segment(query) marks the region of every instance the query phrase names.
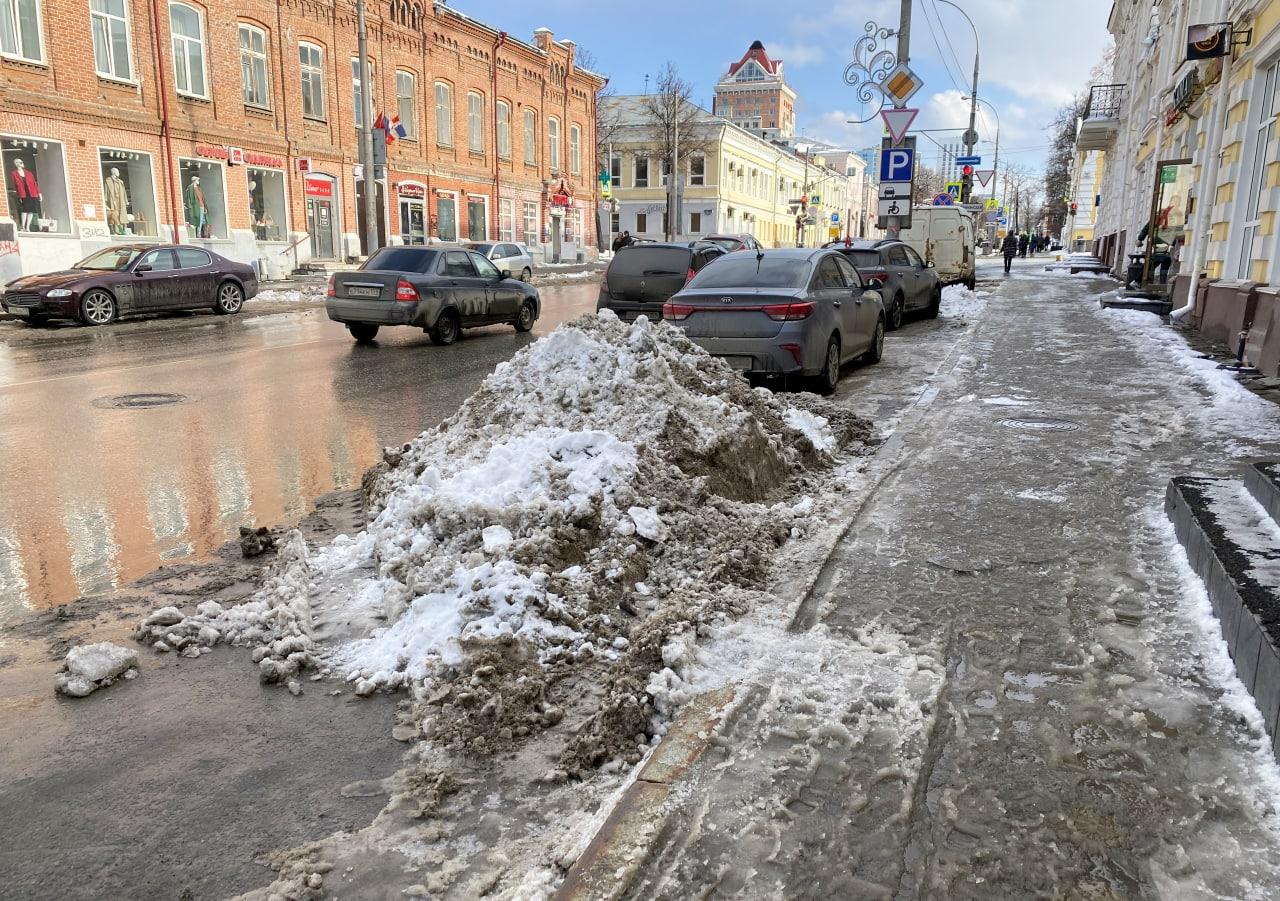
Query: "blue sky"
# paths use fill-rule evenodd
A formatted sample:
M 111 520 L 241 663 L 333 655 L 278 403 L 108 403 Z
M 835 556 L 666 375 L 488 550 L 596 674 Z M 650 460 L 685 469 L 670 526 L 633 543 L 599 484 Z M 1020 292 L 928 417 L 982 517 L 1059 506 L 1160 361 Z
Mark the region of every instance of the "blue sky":
M 864 114 L 842 74 L 868 19 L 896 30 L 899 14 L 898 0 L 869 0 L 826 9 L 805 4 L 743 0 L 707 4 L 658 0 L 623 5 L 575 0 L 450 0 L 458 10 L 529 42 L 536 27 L 549 27 L 559 39 L 571 39 L 592 52 L 617 93 L 642 93 L 645 73 L 652 77 L 669 59 L 694 86 L 694 99 L 708 108 L 716 80 L 756 39 L 762 40 L 772 57 L 784 59 L 786 78 L 799 95 L 798 130 L 842 145 L 865 146 L 879 139 L 881 125 L 847 125 Z M 998 108 L 1002 157 L 1039 169 L 1048 147 L 1044 129 L 1061 103 L 1083 84 L 1109 44 L 1106 22 L 1112 0 L 956 0 L 976 23 L 981 43 L 979 95 Z M 968 104 L 961 99 L 972 77 L 973 33 L 960 14 L 939 0 L 915 0 L 911 44 L 911 64 L 926 83 L 910 104 L 922 109 L 914 128 L 942 128 L 967 125 Z M 983 139 L 994 139 L 996 120 L 986 109 L 978 127 Z M 989 166 L 992 145 L 979 146 Z M 935 147 L 922 137 L 921 146 Z

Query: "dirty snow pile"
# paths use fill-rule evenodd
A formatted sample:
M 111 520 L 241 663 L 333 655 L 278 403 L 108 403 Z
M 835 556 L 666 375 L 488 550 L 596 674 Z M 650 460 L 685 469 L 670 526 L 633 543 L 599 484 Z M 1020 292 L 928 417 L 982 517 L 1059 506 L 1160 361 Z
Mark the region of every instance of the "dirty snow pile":
M 224 622 L 238 607 L 202 622 L 235 643 L 256 643 L 264 677 L 283 678 L 313 666 L 346 678 L 359 694 L 409 687 L 413 694 L 412 726 L 445 746 L 480 751 L 501 749 L 568 718 L 574 731 L 561 756 L 561 772 L 579 772 L 608 760 L 633 761 L 681 699 L 678 671 L 701 631 L 715 621 L 738 616 L 759 600 L 771 557 L 783 543 L 803 534 L 836 452 L 869 436 L 868 423 L 812 395 L 779 396 L 749 386 L 721 360 L 711 357 L 670 325 L 640 320 L 628 326 L 608 312 L 570 322 L 500 366 L 450 420 L 392 454 L 370 492 L 371 523 L 358 536 L 340 537 L 252 602 L 255 628 L 229 635 Z M 596 691 L 556 691 L 558 682 L 585 673 Z M 345 623 L 346 635 L 316 644 L 312 618 L 332 635 L 334 623 Z M 200 628 L 182 621 L 182 635 L 199 635 Z
M 324 302 L 324 285 L 318 286 L 309 286 L 302 289 L 265 289 L 258 292 L 255 296 L 256 301 L 273 303 L 320 304 Z
M 942 318 L 960 319 L 977 315 L 983 311 L 992 292 L 981 290 L 971 290 L 960 284 L 946 286 L 943 290 L 940 311 Z
M 55 691 L 71 697 L 84 697 L 101 688 L 109 686 L 122 677 L 128 680 L 137 677 L 138 654 L 136 650 L 119 646 L 108 642 L 74 646 L 66 655 L 63 670 L 55 676 Z

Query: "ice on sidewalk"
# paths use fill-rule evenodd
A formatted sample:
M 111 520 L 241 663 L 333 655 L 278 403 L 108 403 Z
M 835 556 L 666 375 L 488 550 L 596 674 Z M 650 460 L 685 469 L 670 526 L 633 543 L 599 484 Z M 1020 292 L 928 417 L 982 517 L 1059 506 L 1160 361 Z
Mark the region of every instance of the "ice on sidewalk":
M 74 646 L 66 655 L 63 670 L 55 676 L 55 688 L 57 692 L 72 697 L 84 697 L 101 688 L 107 687 L 122 677 L 131 678 L 137 674 L 138 651 L 108 642 L 101 642 Z

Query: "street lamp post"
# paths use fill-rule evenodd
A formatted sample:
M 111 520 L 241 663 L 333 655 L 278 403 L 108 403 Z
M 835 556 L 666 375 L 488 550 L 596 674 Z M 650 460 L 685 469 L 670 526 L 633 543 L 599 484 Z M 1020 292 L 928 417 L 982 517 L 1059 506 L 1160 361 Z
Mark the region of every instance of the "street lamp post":
M 969 126 L 964 136 L 964 141 L 966 148 L 966 155 L 972 156 L 977 138 L 975 128 L 978 97 L 979 53 L 979 39 L 976 27 L 966 12 L 959 6 L 950 0 L 936 0 L 936 2 L 945 4 L 957 10 L 965 19 L 973 31 L 975 43 L 975 54 L 970 102 Z M 968 202 L 972 186 L 970 178 L 962 187 L 962 202 Z
M 361 164 L 364 192 L 363 216 L 365 239 L 365 256 L 371 256 L 378 243 L 377 218 L 378 211 L 376 206 L 377 188 L 374 160 L 374 145 L 372 129 L 373 106 L 371 73 L 367 50 L 367 35 L 365 11 L 365 0 L 356 0 L 358 51 L 358 61 L 361 89 L 361 127 L 359 131 Z

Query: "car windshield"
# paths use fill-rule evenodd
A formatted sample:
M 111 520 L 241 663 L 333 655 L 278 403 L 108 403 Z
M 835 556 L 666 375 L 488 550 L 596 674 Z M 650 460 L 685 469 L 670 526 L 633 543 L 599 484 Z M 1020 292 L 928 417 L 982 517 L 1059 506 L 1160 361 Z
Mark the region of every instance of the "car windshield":
M 737 254 L 718 258 L 700 271 L 688 284 L 687 288 L 744 288 L 755 287 L 796 289 L 802 287 L 807 281 L 811 266 L 809 261 L 803 258 L 759 256 L 752 254 Z
M 130 265 L 139 255 L 141 251 L 137 249 L 125 247 L 118 247 L 103 250 L 93 254 L 76 264 L 73 268 L 82 269 L 108 271 L 119 271 Z
M 438 251 L 430 249 L 402 247 L 387 247 L 379 250 L 360 268 L 364 270 L 378 270 L 423 273 L 429 272 L 434 266 Z
M 744 242 L 734 238 L 712 238 L 707 241 L 723 248 L 727 251 L 732 252 L 736 251 L 744 247 Z
M 880 266 L 880 259 L 879 252 L 875 250 L 847 250 L 842 252 L 853 264 L 857 268 L 868 268 Z
M 629 276 L 662 276 L 685 275 L 690 267 L 692 254 L 689 250 L 683 248 L 661 247 L 630 247 L 619 250 L 609 268 L 610 275 Z
M 470 243 L 465 246 L 478 253 L 488 256 L 488 255 L 494 246 L 492 243 Z

